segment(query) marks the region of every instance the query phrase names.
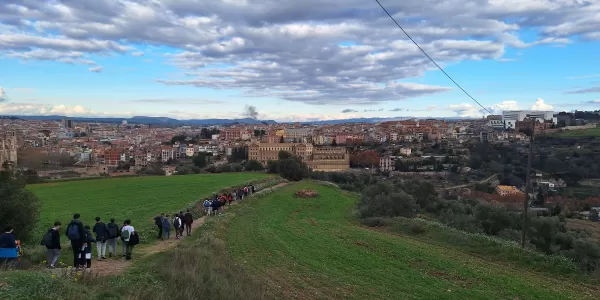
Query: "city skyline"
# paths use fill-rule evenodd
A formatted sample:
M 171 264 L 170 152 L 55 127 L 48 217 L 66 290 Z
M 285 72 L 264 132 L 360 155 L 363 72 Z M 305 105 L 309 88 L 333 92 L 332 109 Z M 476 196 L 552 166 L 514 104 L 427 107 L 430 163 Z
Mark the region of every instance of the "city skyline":
M 0 3 L 0 115 L 62 115 L 70 117 L 109 117 L 156 116 L 180 119 L 234 119 L 246 117 L 245 106 L 255 106 L 260 119 L 282 121 L 310 121 L 355 118 L 410 117 L 482 117 L 484 112 L 435 67 L 404 35 L 374 1 L 282 1 L 278 2 L 221 0 L 207 6 L 205 1 L 80 1 L 67 0 L 48 2 L 11 0 Z M 600 63 L 600 24 L 595 16 L 600 13 L 600 3 L 540 1 L 525 3 L 521 1 L 452 1 L 430 0 L 417 3 L 400 3 L 380 1 L 407 31 L 449 74 L 490 111 L 525 109 L 567 111 L 577 109 L 600 110 L 600 75 L 595 67 Z

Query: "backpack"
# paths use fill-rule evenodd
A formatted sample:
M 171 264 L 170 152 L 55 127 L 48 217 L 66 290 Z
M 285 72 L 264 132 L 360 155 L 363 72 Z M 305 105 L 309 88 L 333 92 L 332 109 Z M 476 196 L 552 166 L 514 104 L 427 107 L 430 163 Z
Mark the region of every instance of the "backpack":
M 174 223 L 173 224 L 175 228 L 180 228 L 181 226 L 181 219 L 178 217 L 177 217 L 174 219 Z
M 40 244 L 44 246 L 51 247 L 52 245 L 52 229 L 50 229 L 43 237 Z
M 210 205 L 209 201 L 207 200 L 205 200 L 204 203 L 204 207 L 209 207 Z
M 121 234 L 121 238 L 122 240 L 126 240 L 130 239 L 130 232 L 127 230 L 122 230 Z
M 166 218 L 164 218 L 162 222 L 162 228 L 165 229 L 170 229 L 170 223 L 168 219 Z
M 71 223 L 68 227 L 67 231 L 67 235 L 69 239 L 69 240 L 73 241 L 73 240 L 77 241 L 81 239 L 80 232 L 78 227 L 77 224 L 73 223 Z
M 139 244 L 140 241 L 139 236 L 136 231 L 133 231 L 130 236 L 129 239 L 129 244 L 133 246 Z
M 117 225 L 113 223 L 110 223 L 107 225 L 109 238 L 114 238 L 118 236 L 118 227 Z

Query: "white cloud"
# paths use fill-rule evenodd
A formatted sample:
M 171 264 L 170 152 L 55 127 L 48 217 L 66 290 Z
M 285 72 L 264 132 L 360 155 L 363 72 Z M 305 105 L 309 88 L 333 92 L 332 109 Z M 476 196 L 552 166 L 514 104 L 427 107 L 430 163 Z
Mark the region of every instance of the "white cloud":
M 511 100 L 507 100 L 500 103 L 490 106 L 489 109 L 492 113 L 496 114 L 500 114 L 505 110 L 518 110 L 520 109 L 519 105 L 517 101 Z
M 11 0 L 0 2 L 0 55 L 23 60 L 53 60 L 71 64 L 94 65 L 90 55 L 124 54 L 135 49 L 132 45 L 175 49 L 170 62 L 185 71 L 193 71 L 186 80 L 173 81 L 158 77 L 160 83 L 226 89 L 242 89 L 250 96 L 269 96 L 312 104 L 347 104 L 397 100 L 446 91 L 445 87 L 423 86 L 419 88 L 402 83 L 433 69 L 429 61 L 396 28 L 386 15 L 371 2 L 360 0 L 283 0 L 279 1 L 247 0 L 242 1 L 216 0 L 207 5 L 205 0 L 140 1 L 134 0 L 72 0 L 50 1 Z M 566 45 L 575 37 L 599 39 L 600 23 L 597 18 L 600 8 L 600 2 L 572 0 L 501 1 L 457 0 L 398 1 L 384 0 L 383 5 L 416 37 L 423 48 L 441 64 L 472 60 L 496 59 L 502 61 L 511 60 L 503 57 L 506 48 L 526 48 L 541 45 Z M 538 39 L 525 42 L 518 37 L 521 30 L 537 32 Z M 132 56 L 142 56 L 142 51 L 130 52 Z
M 94 72 L 99 73 L 103 71 L 104 67 L 100 66 L 95 66 L 97 67 L 93 67 L 88 69 L 90 72 Z
M 468 103 L 463 103 L 461 104 L 455 104 L 449 105 L 447 109 L 452 111 L 459 117 L 480 118 L 484 116 L 485 112 L 478 106 Z
M 535 103 L 531 106 L 531 110 L 548 111 L 555 109 L 554 108 L 554 106 L 545 103 L 545 102 L 542 98 L 538 98 Z

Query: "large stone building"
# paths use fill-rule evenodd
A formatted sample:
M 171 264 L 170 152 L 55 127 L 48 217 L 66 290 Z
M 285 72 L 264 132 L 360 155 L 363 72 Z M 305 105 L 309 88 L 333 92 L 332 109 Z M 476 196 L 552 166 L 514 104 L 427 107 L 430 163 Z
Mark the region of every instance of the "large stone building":
M 349 155 L 344 147 L 315 147 L 309 143 L 254 143 L 249 146 L 248 154 L 249 160 L 256 160 L 264 164 L 271 160 L 278 160 L 278 155 L 280 151 L 286 151 L 302 159 L 309 167 L 315 171 L 339 171 L 349 169 Z
M 0 134 L 0 166 L 6 162 L 12 163 L 13 165 L 17 165 L 17 138 L 14 132 L 4 133 Z

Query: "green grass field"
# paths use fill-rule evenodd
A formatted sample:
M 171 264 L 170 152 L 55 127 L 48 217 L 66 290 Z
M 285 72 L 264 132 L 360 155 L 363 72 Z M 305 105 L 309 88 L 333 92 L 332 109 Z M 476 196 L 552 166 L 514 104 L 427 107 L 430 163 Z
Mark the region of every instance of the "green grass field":
M 303 182 L 290 185 L 262 198 L 242 205 L 232 220 L 227 233 L 227 246 L 236 261 L 266 285 L 269 298 L 322 299 L 596 299 L 597 294 L 588 287 L 562 278 L 482 257 L 471 255 L 458 248 L 436 245 L 415 239 L 372 230 L 358 226 L 356 221 L 351 217 L 356 201 L 355 196 L 332 188 L 309 182 Z M 320 198 L 302 199 L 292 196 L 296 190 L 306 188 L 319 190 Z
M 592 136 L 596 137 L 600 137 L 600 126 L 595 128 L 579 130 L 569 130 L 561 132 L 555 134 L 555 136 L 565 138 L 587 137 Z
M 51 227 L 54 221 L 59 220 L 65 225 L 72 219 L 73 213 L 80 213 L 85 224 L 93 225 L 95 216 L 100 216 L 105 222 L 113 216 L 121 224 L 126 219 L 131 219 L 134 227 L 147 228 L 153 225 L 152 217 L 162 212 L 173 212 L 202 197 L 210 196 L 213 192 L 217 192 L 221 189 L 268 177 L 269 175 L 261 173 L 222 173 L 218 174 L 176 176 L 136 177 L 117 178 L 94 180 L 49 183 L 30 185 L 26 188 L 32 191 L 41 199 L 42 205 L 39 227 L 39 231 L 43 231 L 47 228 Z

